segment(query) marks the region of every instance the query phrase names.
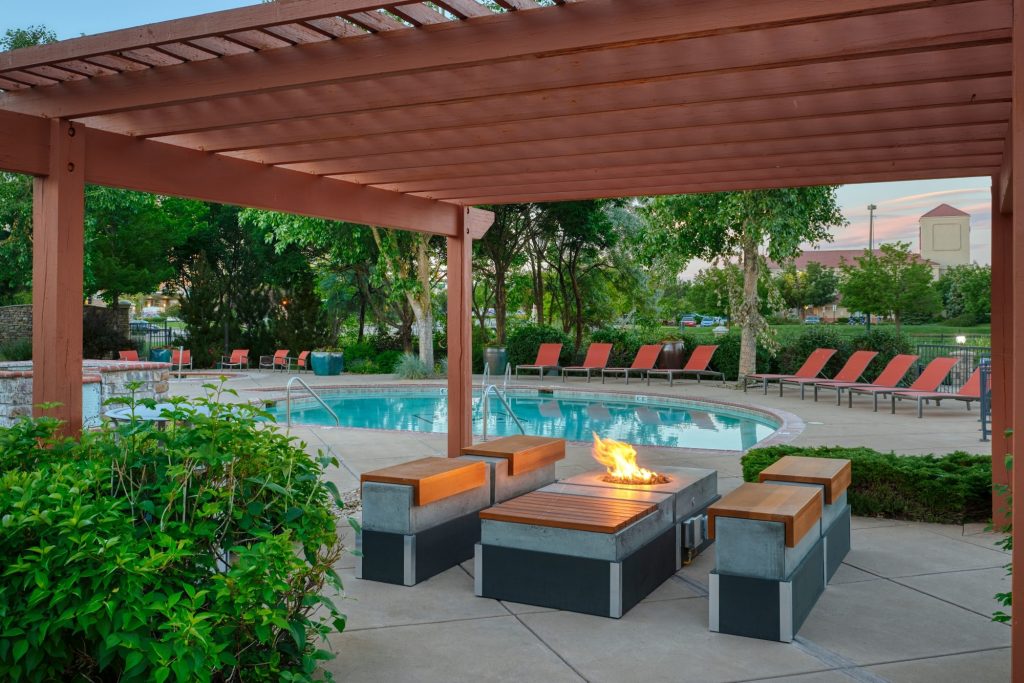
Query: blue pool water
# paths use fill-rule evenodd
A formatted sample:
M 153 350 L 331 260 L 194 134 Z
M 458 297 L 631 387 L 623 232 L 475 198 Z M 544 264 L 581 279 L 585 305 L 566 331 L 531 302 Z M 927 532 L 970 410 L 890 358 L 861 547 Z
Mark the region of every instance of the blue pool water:
M 742 414 L 715 406 L 641 396 L 629 397 L 558 392 L 553 395 L 541 395 L 534 391 L 510 391 L 508 397 L 512 410 L 522 423 L 527 434 L 558 437 L 574 441 L 590 441 L 592 431 L 603 437 L 643 445 L 729 450 L 748 449 L 774 432 L 777 426 L 765 418 L 746 413 Z M 344 427 L 430 432 L 447 432 L 447 397 L 440 389 L 381 391 L 366 390 L 322 393 L 324 399 L 338 415 Z M 488 436 L 504 436 L 521 433 L 499 401 L 491 397 L 489 401 Z M 334 420 L 313 400 L 293 401 L 292 421 L 301 424 L 334 425 Z M 474 401 L 473 433 L 482 434 L 482 418 L 478 396 Z M 285 405 L 282 400 L 272 411 L 280 423 L 285 421 Z

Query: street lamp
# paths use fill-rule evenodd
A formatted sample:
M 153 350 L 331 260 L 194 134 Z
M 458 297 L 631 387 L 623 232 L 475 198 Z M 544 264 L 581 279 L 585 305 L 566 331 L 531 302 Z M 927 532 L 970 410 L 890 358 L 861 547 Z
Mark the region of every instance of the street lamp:
M 869 258 L 873 259 L 874 255 L 873 244 L 873 222 L 874 212 L 878 207 L 874 204 L 869 204 L 867 208 L 869 211 L 869 245 L 868 252 Z M 870 333 L 871 325 L 871 312 L 867 311 L 866 327 L 866 331 Z

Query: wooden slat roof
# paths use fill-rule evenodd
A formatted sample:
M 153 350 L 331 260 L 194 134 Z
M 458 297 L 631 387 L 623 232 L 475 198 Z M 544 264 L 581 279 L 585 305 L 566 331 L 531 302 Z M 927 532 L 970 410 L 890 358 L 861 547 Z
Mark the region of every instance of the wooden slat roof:
M 455 204 L 501 203 L 993 174 L 1001 165 L 1011 106 L 1011 0 L 657 0 L 615 0 L 400 3 L 359 0 L 280 1 L 0 54 L 0 110 L 78 120 L 88 127 Z

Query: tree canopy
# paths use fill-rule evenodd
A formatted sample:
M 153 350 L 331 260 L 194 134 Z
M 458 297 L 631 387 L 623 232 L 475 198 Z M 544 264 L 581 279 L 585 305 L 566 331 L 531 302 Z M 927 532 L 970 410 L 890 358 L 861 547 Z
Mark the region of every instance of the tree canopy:
M 932 316 L 941 310 L 941 301 L 933 285 L 932 266 L 911 251 L 909 243 L 899 242 L 892 244 L 883 244 L 880 248 L 882 253 L 879 257 L 869 253 L 855 259 L 856 265 L 845 263 L 841 266 L 842 278 L 840 289 L 844 305 L 850 310 L 873 314 L 893 316 L 898 331 L 903 321 L 909 316 Z

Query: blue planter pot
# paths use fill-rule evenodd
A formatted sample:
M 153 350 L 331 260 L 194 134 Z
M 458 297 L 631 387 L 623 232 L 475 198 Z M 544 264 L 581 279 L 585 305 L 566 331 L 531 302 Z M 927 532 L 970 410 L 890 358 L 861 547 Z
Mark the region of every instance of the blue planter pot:
M 319 352 L 313 351 L 310 356 L 312 369 L 315 375 L 322 376 L 332 376 L 341 374 L 344 366 L 344 356 L 342 352 Z
M 149 353 L 149 362 L 169 363 L 171 362 L 172 350 L 170 349 L 151 349 Z

